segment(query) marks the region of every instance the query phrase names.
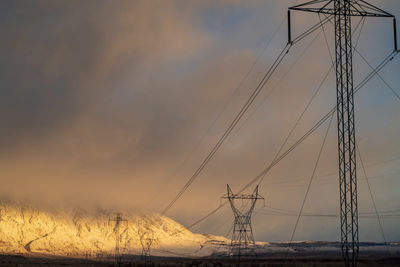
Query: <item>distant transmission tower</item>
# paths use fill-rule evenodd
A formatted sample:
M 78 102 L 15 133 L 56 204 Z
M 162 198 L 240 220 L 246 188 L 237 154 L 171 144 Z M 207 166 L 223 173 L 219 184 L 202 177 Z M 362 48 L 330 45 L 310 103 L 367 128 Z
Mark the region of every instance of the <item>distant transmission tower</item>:
M 151 246 L 154 240 L 154 232 L 153 230 L 149 228 L 145 228 L 145 229 L 139 227 L 138 232 L 142 248 L 142 252 L 141 256 L 142 260 L 148 260 L 146 259 L 150 256 L 150 252 Z
M 264 198 L 258 194 L 258 185 L 252 194 L 234 194 L 231 189 L 229 185 L 227 185 L 227 194 L 222 197 L 229 200 L 234 216 L 235 217 L 230 250 L 230 255 L 239 257 L 244 256 L 249 256 L 254 254 L 255 243 L 252 230 L 251 219 L 252 214 L 257 200 Z M 237 201 L 241 201 L 238 203 Z
M 353 65 L 353 53 L 351 17 L 355 16 L 362 17 L 389 17 L 393 18 L 394 31 L 394 44 L 395 50 L 397 50 L 396 23 L 394 16 L 362 0 L 313 0 L 289 8 L 288 14 L 289 30 L 289 43 L 291 43 L 290 22 L 290 10 L 293 10 L 318 13 L 332 18 L 334 22 L 335 34 L 335 55 L 337 103 L 338 145 L 339 171 L 340 197 L 341 233 L 341 245 L 343 257 L 346 266 L 356 266 L 359 250 L 358 210 L 357 189 L 356 158 L 354 117 Z
M 109 222 L 115 222 L 114 228 L 113 231 L 115 234 L 116 245 L 115 246 L 115 260 L 118 265 L 120 265 L 121 261 L 120 248 L 121 235 L 120 231 L 120 227 L 122 223 L 126 223 L 126 226 L 128 222 L 127 220 L 122 218 L 122 214 L 120 213 L 116 213 L 113 217 L 109 219 Z

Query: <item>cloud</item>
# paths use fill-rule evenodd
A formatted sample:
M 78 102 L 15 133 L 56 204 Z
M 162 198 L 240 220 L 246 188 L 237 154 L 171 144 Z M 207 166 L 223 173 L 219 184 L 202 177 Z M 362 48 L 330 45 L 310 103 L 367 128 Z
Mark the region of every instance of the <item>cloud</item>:
M 0 93 L 0 176 L 4 177 L 0 194 L 53 202 L 99 203 L 103 205 L 135 207 L 141 209 L 161 210 L 198 166 L 237 112 L 286 40 L 286 29 L 282 25 L 276 37 L 237 92 L 230 97 L 280 22 L 289 3 L 254 1 L 128 1 L 64 2 L 36 1 L 26 5 L 11 1 L 2 3 L 0 31 L 3 37 L 0 47 L 2 89 Z M 284 63 L 262 93 L 239 126 L 201 176 L 171 211 L 171 216 L 184 223 L 189 223 L 219 204 L 219 197 L 229 182 L 236 191 L 262 170 L 271 160 L 325 73 L 330 63 L 321 33 L 313 44 L 312 37 L 293 49 Z M 286 188 L 272 185 L 282 180 L 308 179 L 325 130 L 325 125 L 267 176 L 261 192 L 273 206 L 294 209 L 303 195 L 305 187 Z M 397 116 L 384 117 L 383 113 L 394 113 L 398 111 L 389 98 L 381 95 L 385 108 L 373 113 L 359 113 L 365 140 L 370 140 L 379 135 L 378 124 L 389 138 L 378 146 L 366 141 L 367 161 L 396 155 L 394 142 L 398 128 L 390 125 Z M 336 101 L 332 74 L 290 140 L 294 141 L 319 119 Z M 292 222 L 284 218 L 273 218 L 270 226 L 262 227 L 262 219 L 256 222 L 260 236 L 284 240 Z M 336 127 L 332 126 L 326 150 L 320 168 L 321 173 L 336 170 Z M 334 185 L 321 190 L 328 198 L 321 202 L 309 201 L 309 209 L 337 208 Z M 200 227 L 200 231 L 209 232 L 222 220 L 214 218 Z M 363 95 L 360 102 L 361 109 L 369 101 L 375 103 L 374 96 Z M 227 107 L 212 128 L 208 129 L 228 100 Z M 298 61 L 288 76 L 284 76 L 304 49 L 305 53 Z M 321 193 L 312 191 L 315 198 L 321 197 Z M 305 236 L 314 236 L 307 227 Z

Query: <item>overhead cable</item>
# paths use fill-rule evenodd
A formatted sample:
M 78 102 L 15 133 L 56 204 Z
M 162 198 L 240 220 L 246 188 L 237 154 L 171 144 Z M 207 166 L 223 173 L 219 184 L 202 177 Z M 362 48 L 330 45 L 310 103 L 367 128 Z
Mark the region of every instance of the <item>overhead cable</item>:
M 300 144 L 306 139 L 327 120 L 336 110 L 336 106 L 335 106 L 325 115 L 312 127 L 301 137 L 274 161 L 270 163 L 267 167 L 248 183 L 237 193 L 241 193 L 265 175 L 271 169 L 283 159 Z M 381 70 L 390 62 L 392 61 L 399 52 L 400 51 L 393 51 L 380 62 L 355 88 L 353 93 L 357 93 L 364 86 Z M 202 222 L 214 214 L 224 206 L 228 203 L 225 201 L 204 216 L 187 227 L 191 228 L 198 224 Z
M 294 39 L 292 43 L 287 43 L 281 51 L 278 56 L 268 70 L 238 113 L 218 141 L 214 146 L 207 156 L 181 189 L 173 199 L 166 207 L 161 214 L 163 215 L 169 210 L 184 193 L 193 182 L 200 174 L 214 156 L 218 151 L 224 142 L 238 123 L 259 94 L 266 84 L 270 79 L 278 67 L 290 50 L 293 44 L 297 43 L 316 30 L 321 27 L 321 23 L 318 23 L 310 28 L 298 37 Z M 326 23 L 330 20 L 328 16 L 322 23 Z

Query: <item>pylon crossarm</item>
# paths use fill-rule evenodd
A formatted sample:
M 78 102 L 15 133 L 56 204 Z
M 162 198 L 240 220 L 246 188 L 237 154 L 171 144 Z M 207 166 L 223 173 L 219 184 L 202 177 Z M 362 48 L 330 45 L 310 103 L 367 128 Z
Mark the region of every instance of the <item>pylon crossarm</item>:
M 385 14 L 387 18 L 388 17 L 395 17 L 395 16 L 379 8 L 378 7 L 371 4 L 363 0 L 358 0 L 357 3 L 358 5 L 362 7 L 369 8 L 376 11 L 377 12 L 382 13 L 380 14 Z
M 371 17 L 387 17 L 394 18 L 394 15 L 391 14 L 365 1 L 361 0 L 356 1 L 352 0 L 349 1 L 350 9 L 346 11 L 348 15 L 352 16 Z M 343 14 L 344 10 L 342 9 L 339 10 L 334 8 L 334 0 L 323 0 L 319 1 L 311 1 L 290 7 L 289 10 L 301 11 L 314 13 L 334 15 L 339 14 Z
M 228 195 L 228 194 L 221 197 L 223 199 L 237 199 L 248 200 L 263 199 L 263 197 L 259 195 L 247 194 L 234 194 Z

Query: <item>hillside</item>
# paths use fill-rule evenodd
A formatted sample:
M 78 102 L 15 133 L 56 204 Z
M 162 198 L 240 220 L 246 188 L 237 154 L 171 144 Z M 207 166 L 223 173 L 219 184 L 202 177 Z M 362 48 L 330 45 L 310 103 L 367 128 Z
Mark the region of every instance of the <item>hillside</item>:
M 114 213 L 103 211 L 87 211 L 82 209 L 73 211 L 41 210 L 25 205 L 0 203 L 0 252 L 12 254 L 18 253 L 27 254 L 42 254 L 79 257 L 86 256 L 92 257 L 111 254 L 115 253 L 116 235 L 115 221 L 108 220 Z M 184 255 L 209 255 L 216 249 L 215 244 L 228 242 L 226 238 L 217 236 L 196 234 L 190 231 L 175 221 L 167 217 L 156 214 L 141 215 L 124 213 L 123 217 L 128 221 L 120 223 L 120 248 L 122 253 L 140 254 L 142 249 L 141 240 L 145 241 L 146 237 L 152 237 L 153 242 L 151 248 L 151 255 L 167 255 L 172 251 L 178 251 Z

